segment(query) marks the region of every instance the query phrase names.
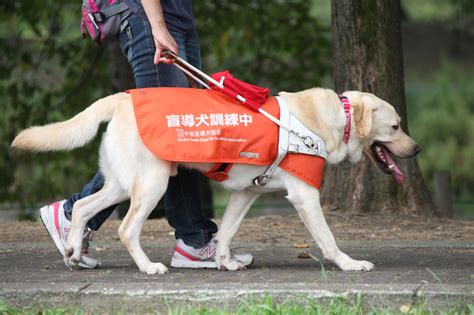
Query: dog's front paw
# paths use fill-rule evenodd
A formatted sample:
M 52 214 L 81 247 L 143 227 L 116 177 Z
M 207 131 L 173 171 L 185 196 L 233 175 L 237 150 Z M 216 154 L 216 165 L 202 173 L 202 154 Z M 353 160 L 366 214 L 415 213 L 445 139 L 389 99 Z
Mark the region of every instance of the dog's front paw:
M 368 261 L 362 261 L 364 260 L 359 261 L 355 260 L 351 260 L 340 266 L 342 270 L 347 271 L 366 271 L 364 272 L 372 271 L 374 268 L 374 264 Z
M 359 269 L 357 270 L 367 271 L 365 272 L 371 271 L 375 268 L 374 264 L 368 261 L 358 261 L 359 267 L 358 267 Z
M 244 265 L 241 263 L 234 260 L 232 260 L 228 262 L 221 262 L 219 265 L 219 270 L 224 271 L 229 271 L 244 270 L 246 269 L 245 265 Z
M 151 263 L 142 268 L 140 268 L 140 270 L 142 273 L 151 274 L 166 274 L 169 272 L 167 267 L 161 263 Z
M 71 248 L 72 249 L 66 249 L 65 252 L 63 259 L 66 265 L 71 271 L 77 269 L 79 269 L 79 265 L 80 259 L 81 258 L 80 251 L 75 251 Z

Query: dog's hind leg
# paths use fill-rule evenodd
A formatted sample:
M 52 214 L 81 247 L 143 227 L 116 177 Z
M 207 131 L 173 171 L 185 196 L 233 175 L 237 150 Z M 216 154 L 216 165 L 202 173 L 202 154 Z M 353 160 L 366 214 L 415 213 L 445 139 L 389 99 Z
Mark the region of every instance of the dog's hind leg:
M 245 269 L 245 266 L 239 262 L 231 260 L 230 247 L 230 242 L 235 235 L 243 219 L 253 203 L 257 199 L 260 194 L 247 190 L 233 192 L 231 196 L 216 237 L 217 242 L 216 259 L 217 266 L 219 270 L 234 270 Z
M 82 245 L 83 232 L 86 224 L 91 218 L 102 210 L 106 208 L 119 203 L 128 199 L 128 196 L 124 190 L 119 186 L 117 181 L 112 177 L 106 179 L 104 185 L 101 190 L 76 202 L 73 209 L 71 230 L 70 231 L 66 246 L 64 260 L 70 268 L 75 268 L 80 260 Z
M 327 259 L 331 260 L 343 270 L 358 270 L 369 271 L 373 269 L 374 265 L 367 261 L 358 261 L 351 258 L 340 250 L 337 245 L 334 237 L 325 219 L 319 200 L 319 190 L 301 181 L 290 175 L 284 177 L 285 184 L 288 190 L 288 195 L 287 197 L 296 209 L 300 217 Z
M 139 177 L 137 176 L 132 184 L 131 193 L 130 207 L 119 229 L 119 235 L 122 242 L 142 273 L 153 274 L 163 274 L 168 272 L 167 267 L 160 263 L 152 263 L 141 247 L 139 238 L 143 224 L 166 191 L 167 185 L 171 170 L 171 163 L 156 159 L 158 163 L 148 163 L 146 172 L 142 172 Z

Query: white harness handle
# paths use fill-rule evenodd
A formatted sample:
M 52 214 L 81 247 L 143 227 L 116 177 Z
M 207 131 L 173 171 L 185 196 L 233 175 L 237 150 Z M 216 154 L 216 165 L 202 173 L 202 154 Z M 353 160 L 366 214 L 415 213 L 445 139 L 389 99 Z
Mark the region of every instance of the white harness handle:
M 169 56 L 168 59 L 174 60 L 173 64 L 197 82 L 208 89 L 212 89 L 203 81 L 206 80 L 221 89 L 224 89 L 223 80 L 219 82 L 205 73 L 193 66 L 183 59 L 181 58 L 171 51 L 167 50 L 162 52 L 162 55 Z M 264 110 L 259 107 L 258 111 L 273 122 L 281 127 L 286 128 L 289 132 L 293 132 L 289 127 L 273 116 Z M 237 94 L 237 99 L 243 103 L 247 100 L 243 97 Z

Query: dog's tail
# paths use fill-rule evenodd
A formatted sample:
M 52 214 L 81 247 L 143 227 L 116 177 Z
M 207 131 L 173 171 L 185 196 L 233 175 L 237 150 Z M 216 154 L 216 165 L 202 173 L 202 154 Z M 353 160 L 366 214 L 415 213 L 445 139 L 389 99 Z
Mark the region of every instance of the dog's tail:
M 71 150 L 78 147 L 82 147 L 93 139 L 97 133 L 100 123 L 111 120 L 117 107 L 120 106 L 128 95 L 124 93 L 119 93 L 104 98 L 97 101 L 83 111 L 67 121 L 53 123 L 42 126 L 35 126 L 21 131 L 14 140 L 11 145 L 12 147 L 24 150 L 33 151 L 52 151 Z

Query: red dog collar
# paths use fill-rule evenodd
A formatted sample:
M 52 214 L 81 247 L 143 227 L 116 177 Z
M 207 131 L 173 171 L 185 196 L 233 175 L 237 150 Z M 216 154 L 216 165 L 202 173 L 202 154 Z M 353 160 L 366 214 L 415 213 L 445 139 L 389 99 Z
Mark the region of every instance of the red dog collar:
M 344 129 L 343 142 L 347 144 L 349 140 L 350 135 L 351 119 L 351 115 L 350 111 L 351 105 L 347 97 L 345 96 L 340 95 L 339 97 L 341 102 L 343 106 L 346 117 L 346 124 Z

